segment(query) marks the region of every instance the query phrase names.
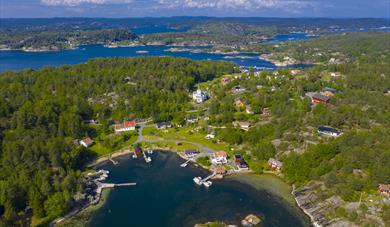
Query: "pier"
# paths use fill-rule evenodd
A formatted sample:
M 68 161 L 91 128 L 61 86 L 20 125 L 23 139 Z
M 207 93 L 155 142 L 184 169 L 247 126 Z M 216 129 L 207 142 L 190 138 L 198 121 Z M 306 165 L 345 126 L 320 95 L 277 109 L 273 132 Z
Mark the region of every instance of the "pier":
M 203 181 L 203 182 L 208 180 L 212 178 L 217 174 L 215 173 L 212 174 L 201 180 Z
M 183 168 L 187 166 L 187 165 L 191 160 L 190 159 L 180 165 L 180 167 L 184 167 Z
M 108 189 L 116 187 L 123 187 L 132 186 L 136 186 L 136 183 L 121 183 L 117 184 L 113 183 L 101 183 L 96 190 L 97 198 L 91 203 L 93 204 L 97 204 L 100 200 L 103 189 Z
M 109 160 L 110 161 L 115 165 L 118 165 L 119 163 L 119 162 L 115 160 L 110 157 Z
M 146 163 L 150 163 L 152 161 L 150 157 L 146 156 L 145 152 L 143 152 L 143 155 Z

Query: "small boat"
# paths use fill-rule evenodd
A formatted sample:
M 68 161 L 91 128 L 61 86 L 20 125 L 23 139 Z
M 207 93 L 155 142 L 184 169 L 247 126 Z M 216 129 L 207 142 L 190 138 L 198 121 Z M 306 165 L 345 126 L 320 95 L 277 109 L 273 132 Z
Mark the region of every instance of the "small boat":
M 148 157 L 146 158 L 145 159 L 146 163 L 148 163 L 152 161 L 153 160 L 149 157 Z
M 210 181 L 204 181 L 203 184 L 205 187 L 210 187 L 212 184 L 212 182 Z
M 137 155 L 133 154 L 132 157 L 132 158 L 136 159 L 134 158 L 137 158 Z
M 148 154 L 153 154 L 153 150 L 148 150 Z
M 183 168 L 187 166 L 187 163 L 183 163 L 179 166 L 182 167 L 183 167 Z
M 194 177 L 193 180 L 197 185 L 201 185 L 202 183 L 202 178 L 200 177 Z

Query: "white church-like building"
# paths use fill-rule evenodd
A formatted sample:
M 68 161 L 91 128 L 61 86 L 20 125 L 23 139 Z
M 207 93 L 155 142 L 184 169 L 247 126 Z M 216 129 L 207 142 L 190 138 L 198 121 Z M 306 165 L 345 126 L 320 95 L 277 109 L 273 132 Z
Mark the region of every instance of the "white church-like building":
M 193 93 L 193 100 L 194 100 L 198 103 L 202 103 L 207 100 L 208 97 L 207 97 L 206 93 L 201 90 L 198 84 L 198 89 L 194 92 Z

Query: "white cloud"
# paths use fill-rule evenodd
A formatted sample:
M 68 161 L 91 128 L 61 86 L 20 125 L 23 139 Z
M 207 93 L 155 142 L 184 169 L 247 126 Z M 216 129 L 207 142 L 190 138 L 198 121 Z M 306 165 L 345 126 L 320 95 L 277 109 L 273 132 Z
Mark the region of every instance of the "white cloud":
M 41 4 L 52 6 L 67 6 L 71 7 L 78 6 L 82 4 L 93 4 L 97 5 L 106 4 L 122 4 L 129 3 L 132 1 L 130 0 L 41 0 Z
M 252 10 L 268 8 L 269 9 L 281 9 L 293 11 L 304 8 L 309 7 L 313 7 L 316 3 L 312 1 L 306 0 L 179 0 L 159 0 L 159 3 L 166 6 L 170 8 L 187 8 L 210 9 L 214 8 L 221 9 L 241 9 Z

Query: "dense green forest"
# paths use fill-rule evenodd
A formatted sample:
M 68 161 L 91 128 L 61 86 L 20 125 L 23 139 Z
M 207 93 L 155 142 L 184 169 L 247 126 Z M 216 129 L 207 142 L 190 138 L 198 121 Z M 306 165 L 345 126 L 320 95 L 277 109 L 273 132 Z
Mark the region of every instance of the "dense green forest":
M 142 57 L 130 59 L 121 58 L 113 59 L 98 59 L 74 66 L 64 66 L 57 68 L 48 67 L 37 71 L 29 70 L 18 72 L 8 72 L 0 75 L 0 144 L 1 148 L 0 177 L 0 225 L 23 225 L 24 215 L 31 213 L 37 218 L 46 217 L 50 220 L 66 213 L 72 205 L 72 196 L 77 192 L 83 190 L 80 180 L 80 170 L 87 161 L 94 157 L 93 153 L 79 146 L 75 146 L 72 141 L 94 133 L 83 121 L 97 118 L 108 131 L 110 123 L 121 121 L 135 115 L 139 118 L 152 116 L 155 120 L 171 120 L 182 117 L 184 108 L 189 102 L 189 93 L 196 83 L 206 81 L 226 73 L 232 73 L 235 69 L 233 64 L 224 62 L 196 61 L 163 57 Z
M 137 35 L 126 29 L 109 29 L 85 30 L 77 29 L 73 30 L 69 28 L 61 30 L 53 29 L 44 29 L 41 28 L 37 29 L 28 30 L 24 29 L 0 29 L 0 45 L 2 48 L 17 49 L 26 49 L 30 48 L 48 50 L 60 50 L 75 47 L 79 45 L 95 44 L 100 43 L 107 44 L 105 43 L 133 40 L 137 39 Z

